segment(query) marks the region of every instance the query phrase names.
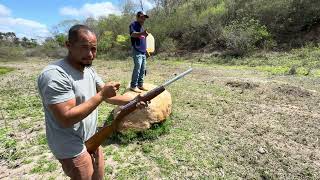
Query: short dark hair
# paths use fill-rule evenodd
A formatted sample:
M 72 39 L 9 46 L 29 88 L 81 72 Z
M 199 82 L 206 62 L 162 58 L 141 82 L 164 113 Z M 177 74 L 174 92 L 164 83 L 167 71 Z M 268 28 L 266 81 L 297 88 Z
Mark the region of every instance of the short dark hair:
M 71 42 L 76 42 L 78 40 L 79 34 L 81 31 L 94 33 L 88 26 L 80 24 L 75 24 L 77 25 L 73 25 L 69 30 L 68 35 L 68 41 Z

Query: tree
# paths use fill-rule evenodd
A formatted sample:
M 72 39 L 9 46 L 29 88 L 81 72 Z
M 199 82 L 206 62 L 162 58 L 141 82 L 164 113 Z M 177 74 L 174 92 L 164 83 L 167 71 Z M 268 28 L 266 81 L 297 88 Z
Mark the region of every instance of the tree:
M 62 33 L 67 34 L 69 29 L 74 25 L 77 24 L 82 23 L 78 20 L 65 20 L 61 22 L 55 26 L 53 26 L 51 30 L 53 32 L 51 32 L 54 36 Z
M 27 47 L 29 42 L 29 39 L 25 37 L 24 36 L 21 40 L 21 44 L 23 47 Z
M 67 36 L 65 34 L 61 33 L 59 34 L 58 34 L 54 36 L 54 40 L 58 43 L 60 47 L 64 47 L 65 43 L 67 39 Z
M 14 40 L 14 44 L 17 45 L 21 44 L 20 43 L 20 39 L 16 37 Z
M 108 49 L 112 48 L 114 41 L 114 36 L 113 32 L 109 31 L 105 31 L 100 37 L 98 43 L 98 50 L 102 52 L 106 52 Z
M 30 40 L 29 47 L 33 47 L 32 48 L 37 46 L 38 44 L 36 39 L 31 38 Z
M 122 9 L 122 13 L 125 15 L 134 15 L 136 12 L 137 8 L 137 4 L 135 3 L 131 0 L 124 0 Z

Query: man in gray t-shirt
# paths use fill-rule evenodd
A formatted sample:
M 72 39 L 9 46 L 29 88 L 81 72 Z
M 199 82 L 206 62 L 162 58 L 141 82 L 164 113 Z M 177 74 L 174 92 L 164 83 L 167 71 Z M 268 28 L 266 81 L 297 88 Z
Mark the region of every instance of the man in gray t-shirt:
M 94 154 L 89 154 L 86 150 L 84 143 L 87 140 L 96 132 L 98 111 L 97 106 L 103 101 L 117 105 L 123 105 L 129 102 L 131 98 L 126 96 L 116 95 L 116 92 L 119 88 L 120 84 L 115 82 L 110 82 L 105 85 L 101 78 L 97 74 L 91 66 L 92 62 L 96 56 L 97 42 L 95 34 L 86 26 L 82 25 L 76 25 L 70 28 L 66 45 L 68 49 L 68 53 L 67 57 L 49 65 L 42 71 L 38 78 L 38 85 L 39 93 L 41 97 L 45 114 L 46 134 L 49 147 L 53 154 L 60 162 L 65 173 L 72 179 L 102 179 L 104 172 L 104 161 L 101 146 Z M 141 102 L 141 107 L 145 104 Z

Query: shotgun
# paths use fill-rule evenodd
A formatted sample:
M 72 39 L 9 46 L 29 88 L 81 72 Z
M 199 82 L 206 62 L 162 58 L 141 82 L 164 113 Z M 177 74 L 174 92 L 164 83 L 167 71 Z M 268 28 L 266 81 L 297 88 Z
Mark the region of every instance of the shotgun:
M 191 68 L 177 76 L 161 85 L 155 88 L 143 95 L 138 98 L 136 98 L 129 102 L 129 103 L 125 105 L 120 107 L 120 110 L 118 115 L 113 120 L 111 125 L 107 126 L 105 126 L 102 128 L 85 142 L 85 145 L 89 153 L 93 153 L 105 140 L 107 138 L 111 136 L 117 129 L 117 128 L 121 121 L 124 117 L 132 112 L 137 109 L 137 103 L 142 101 L 146 103 L 148 102 L 160 94 L 166 89 L 164 88 L 179 79 L 192 72 L 192 68 Z

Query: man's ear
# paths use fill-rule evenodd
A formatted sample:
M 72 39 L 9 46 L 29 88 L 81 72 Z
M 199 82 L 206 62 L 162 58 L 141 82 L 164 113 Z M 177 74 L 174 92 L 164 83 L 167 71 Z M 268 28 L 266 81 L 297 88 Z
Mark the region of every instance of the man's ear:
M 65 47 L 69 49 L 71 47 L 71 43 L 68 41 L 65 42 Z

